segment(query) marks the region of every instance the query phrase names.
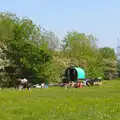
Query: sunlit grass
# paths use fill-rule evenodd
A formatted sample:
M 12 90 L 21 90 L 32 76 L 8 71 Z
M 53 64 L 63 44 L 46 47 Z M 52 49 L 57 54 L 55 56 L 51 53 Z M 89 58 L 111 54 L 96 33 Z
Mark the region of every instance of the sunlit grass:
M 7 89 L 0 90 L 0 120 L 119 120 L 120 118 L 120 82 L 119 80 L 116 80 L 112 81 L 105 81 L 102 86 L 91 87 L 79 89 L 66 89 L 61 87 L 42 89 L 33 89 L 30 91 L 18 91 Z

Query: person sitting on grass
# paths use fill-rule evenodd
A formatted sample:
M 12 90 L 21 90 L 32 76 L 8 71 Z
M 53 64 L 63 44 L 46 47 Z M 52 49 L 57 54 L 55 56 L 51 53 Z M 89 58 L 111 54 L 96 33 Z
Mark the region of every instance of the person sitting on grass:
M 80 88 L 80 86 L 81 82 L 79 80 L 77 83 L 77 87 Z
M 68 89 L 69 87 L 69 90 L 72 86 L 72 81 L 70 81 L 66 86 L 65 88 Z
M 67 88 L 71 89 L 69 88 L 75 87 L 75 83 L 72 81 L 70 81 L 66 86 L 65 88 L 67 89 Z
M 82 81 L 78 80 L 77 84 L 77 88 L 82 88 L 83 84 Z

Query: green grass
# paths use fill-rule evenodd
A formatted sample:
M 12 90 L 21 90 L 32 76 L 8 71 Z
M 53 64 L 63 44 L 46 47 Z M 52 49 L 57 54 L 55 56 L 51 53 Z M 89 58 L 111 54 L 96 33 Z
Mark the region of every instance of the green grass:
M 120 82 L 119 80 L 116 80 L 112 81 L 104 81 L 104 82 L 102 86 L 91 87 L 87 88 L 77 89 L 66 90 L 63 88 L 58 87 L 54 88 L 40 89 L 33 89 L 30 91 L 17 91 L 10 89 L 6 89 L 0 90 L 0 120 L 120 120 Z

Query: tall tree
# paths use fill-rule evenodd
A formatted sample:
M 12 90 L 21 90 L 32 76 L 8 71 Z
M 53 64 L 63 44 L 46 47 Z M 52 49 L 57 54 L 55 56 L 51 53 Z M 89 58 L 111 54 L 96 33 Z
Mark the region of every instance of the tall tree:
M 115 53 L 114 49 L 107 47 L 103 47 L 105 48 L 100 48 L 99 50 L 103 58 L 103 64 L 104 78 L 107 79 L 114 79 L 116 77 L 117 69 L 117 62 Z
M 10 60 L 6 58 L 6 54 L 3 52 L 8 49 L 7 48 L 4 44 L 0 42 L 0 87 L 7 86 L 8 86 L 8 84 L 10 81 L 10 79 L 8 75 L 5 71 L 5 68 L 9 66 L 10 64 Z
M 49 31 L 44 31 L 43 36 L 44 36 L 44 40 L 48 42 L 48 48 L 51 50 L 55 50 L 59 49 L 59 39 L 58 38 L 53 32 Z
M 97 42 L 96 44 L 97 40 L 97 39 L 91 35 L 86 35 L 83 33 L 81 33 L 75 31 L 69 32 L 68 33 L 65 37 L 63 43 L 63 51 L 70 60 L 71 58 L 72 64 L 72 65 L 76 65 L 84 68 L 86 71 L 88 77 L 94 77 L 101 76 L 102 74 L 102 70 L 100 66 L 101 66 L 101 59 L 102 59 L 98 51 Z
M 44 64 L 45 64 L 50 61 L 50 56 L 51 56 L 48 50 L 48 45 L 46 41 L 45 42 L 42 36 L 42 33 L 40 33 L 40 28 L 33 23 L 30 19 L 26 18 L 19 19 L 17 16 L 10 13 L 3 14 L 2 12 L 1 16 L 2 16 L 1 18 L 3 22 L 1 23 L 0 24 L 3 24 L 4 28 L 5 29 L 1 29 L 2 32 L 4 36 L 3 37 L 2 35 L 0 40 L 6 44 L 8 48 L 8 50 L 6 50 L 7 58 L 11 60 L 11 65 L 13 69 L 14 67 L 14 72 L 17 72 L 18 74 L 22 73 L 22 76 L 27 78 L 32 77 L 31 79 L 35 80 L 33 82 L 42 80 L 44 79 L 43 70 L 42 71 Z M 11 28 L 7 31 L 9 34 L 6 34 L 6 30 L 9 28 Z M 10 26 L 13 25 L 12 27 Z M 8 35 L 10 34 L 10 36 Z

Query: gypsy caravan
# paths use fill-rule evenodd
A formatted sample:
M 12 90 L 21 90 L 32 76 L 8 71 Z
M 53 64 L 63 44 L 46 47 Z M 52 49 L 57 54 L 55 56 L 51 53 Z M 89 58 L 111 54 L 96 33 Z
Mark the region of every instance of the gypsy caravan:
M 73 67 L 69 67 L 65 70 L 63 82 L 66 83 L 70 82 L 71 81 L 76 82 L 80 80 L 85 80 L 85 73 L 84 69 L 80 68 L 81 67 L 77 67 L 71 66 Z

